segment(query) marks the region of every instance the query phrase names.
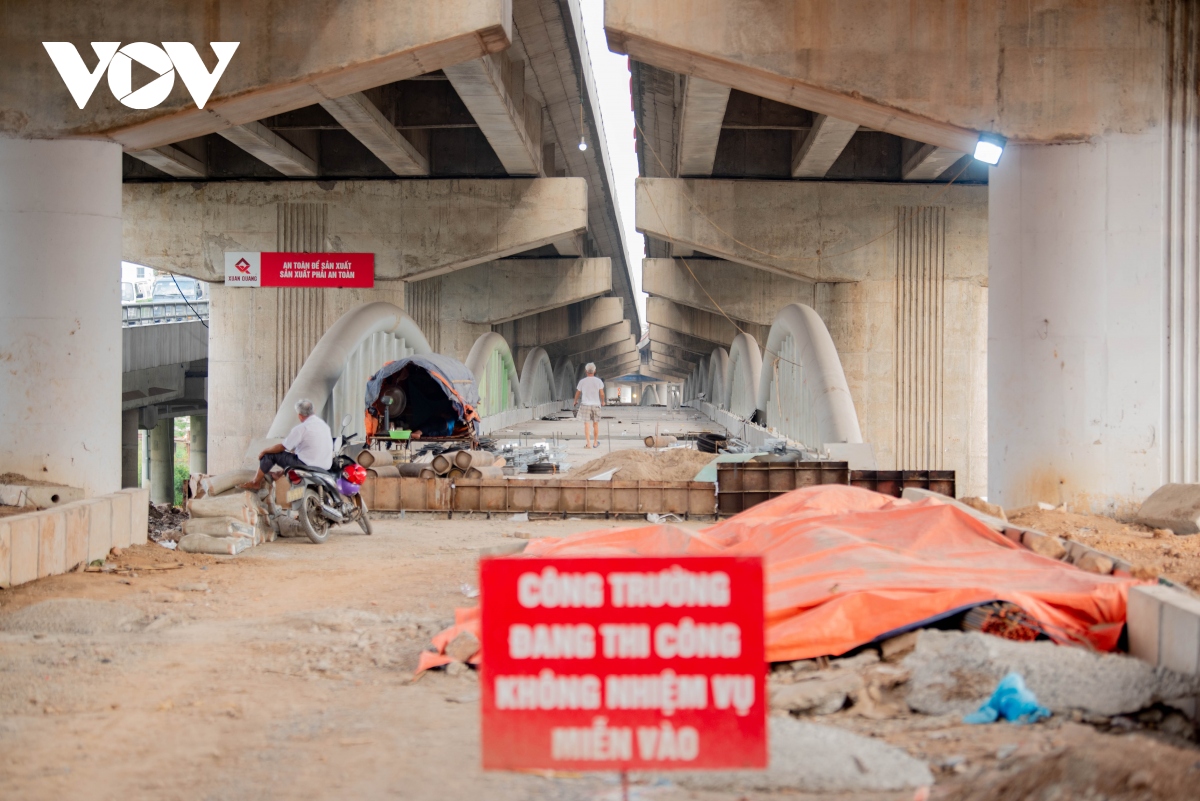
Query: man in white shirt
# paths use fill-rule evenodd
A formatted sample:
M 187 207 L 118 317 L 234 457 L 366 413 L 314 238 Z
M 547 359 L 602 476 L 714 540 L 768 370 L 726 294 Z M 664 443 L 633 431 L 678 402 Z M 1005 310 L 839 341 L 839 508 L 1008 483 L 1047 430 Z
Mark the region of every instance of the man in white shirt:
M 595 376 L 595 363 L 588 363 L 585 368 L 587 376 L 578 382 L 575 401 L 580 407 L 580 413 L 583 419 L 586 443 L 585 448 L 599 448 L 599 431 L 600 409 L 605 404 L 604 395 L 604 382 Z M 592 425 L 589 431 L 589 421 Z
M 308 400 L 301 400 L 294 405 L 300 421 L 280 443 L 265 449 L 259 455 L 259 467 L 254 479 L 240 487 L 254 491 L 260 490 L 264 477 L 276 467 L 286 470 L 296 467 L 313 467 L 327 470 L 331 467 L 333 458 L 332 435 L 329 426 L 314 414 L 313 403 Z

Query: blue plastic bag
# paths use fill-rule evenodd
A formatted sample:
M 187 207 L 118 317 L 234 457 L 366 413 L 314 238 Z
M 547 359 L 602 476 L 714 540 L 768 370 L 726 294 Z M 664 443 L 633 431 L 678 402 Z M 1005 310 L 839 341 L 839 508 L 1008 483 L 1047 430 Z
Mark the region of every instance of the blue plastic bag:
M 1019 723 L 1031 723 L 1050 716 L 1050 710 L 1040 705 L 1034 693 L 1028 689 L 1021 675 L 1014 672 L 1005 676 L 1000 682 L 990 698 L 979 710 L 964 717 L 964 722 L 970 724 L 991 723 L 1000 718 Z

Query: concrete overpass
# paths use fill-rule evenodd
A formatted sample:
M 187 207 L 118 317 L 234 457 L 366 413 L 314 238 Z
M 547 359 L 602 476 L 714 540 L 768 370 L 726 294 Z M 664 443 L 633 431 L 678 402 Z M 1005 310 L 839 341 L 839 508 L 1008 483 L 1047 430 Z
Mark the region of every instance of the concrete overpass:
M 425 3 L 302 3 L 288 12 L 306 23 L 284 31 L 266 22 L 272 10 L 260 1 L 217 9 L 183 4 L 150 20 L 116 3 L 62 1 L 5 9 L 2 107 L 22 111 L 7 121 L 0 148 L 6 288 L 0 330 L 22 377 L 0 389 L 0 467 L 101 493 L 120 487 L 122 380 L 115 265 L 123 259 L 213 282 L 208 349 L 208 454 L 212 470 L 237 464 L 251 440 L 263 435 L 315 343 L 346 311 L 379 300 L 407 309 L 436 350 L 464 360 L 482 333 L 504 331 L 518 357 L 572 337 L 553 369 L 584 363 L 594 349 L 630 348 L 640 329 L 607 155 L 578 3 L 553 0 L 452 0 L 432 15 Z M 153 108 L 130 109 L 102 86 L 79 107 L 40 42 L 74 42 L 99 83 L 88 41 L 194 42 L 208 72 L 216 63 L 208 41 L 241 42 L 205 104 L 180 80 Z M 232 289 L 221 285 L 225 250 L 354 251 L 375 253 L 378 278 L 373 289 Z M 82 437 L 60 422 L 73 401 L 86 393 L 94 420 Z M 580 339 L 603 320 L 607 334 L 594 342 Z M 327 35 L 336 30 L 371 32 L 368 37 Z M 622 324 L 629 332 L 626 345 L 611 336 Z
M 607 0 L 606 29 L 610 48 L 631 57 L 640 172 L 635 216 L 648 241 L 645 281 L 651 359 L 688 370 L 688 393 L 713 396 L 739 333 L 750 335 L 762 352 L 758 419 L 796 414 L 795 426 L 811 424 L 814 413 L 800 388 L 815 376 L 794 354 L 801 319 L 781 320 L 780 311 L 793 302 L 814 311 L 833 344 L 866 441 L 874 446 L 880 468 L 954 468 L 961 489 L 1010 507 L 1042 501 L 1124 512 L 1166 481 L 1200 482 L 1200 374 L 1191 368 L 1200 340 L 1194 301 L 1200 273 L 1194 244 L 1200 220 L 1197 186 L 1197 5 L 1173 0 L 1143 4 L 1062 0 L 1033 7 L 1025 3 L 851 2 L 774 3 L 647 0 Z M 997 168 L 968 158 L 983 132 L 1009 140 Z M 729 404 L 737 382 L 719 388 Z M 804 323 L 817 342 L 816 319 Z

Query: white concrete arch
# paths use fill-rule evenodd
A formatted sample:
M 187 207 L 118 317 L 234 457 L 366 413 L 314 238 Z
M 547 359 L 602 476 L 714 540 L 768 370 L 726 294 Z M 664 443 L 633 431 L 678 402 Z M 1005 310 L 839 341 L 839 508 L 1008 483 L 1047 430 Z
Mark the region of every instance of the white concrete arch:
M 397 306 L 386 302 L 373 302 L 348 311 L 332 325 L 315 346 L 287 392 L 267 433 L 269 439 L 283 438 L 296 423 L 294 404 L 306 397 L 314 403 L 317 413 L 335 429 L 341 415 L 348 413 L 357 421 L 362 415 L 366 382 L 369 377 L 387 362 L 403 356 L 430 354 L 432 350 L 416 322 Z M 249 457 L 256 456 L 261 447 L 261 442 L 254 442 L 247 452 Z
M 752 417 L 757 407 L 757 399 L 762 367 L 762 356 L 757 342 L 749 333 L 742 332 L 736 336 L 730 346 L 729 353 L 730 364 L 723 395 L 724 407 L 737 416 L 747 420 Z
M 710 356 L 702 356 L 695 370 L 695 379 L 693 387 L 693 399 L 711 402 L 712 397 L 707 384 L 709 373 L 709 366 Z M 705 395 L 703 399 L 699 398 L 701 394 Z
M 728 409 L 728 398 L 724 395 L 729 382 L 730 366 L 729 352 L 723 348 L 715 348 L 708 361 L 708 371 L 704 379 L 704 383 L 709 402 L 719 409 Z
M 647 384 L 643 388 L 639 402 L 639 406 L 648 406 L 661 405 L 661 401 L 656 386 L 652 384 Z
M 770 329 L 758 386 L 757 409 L 765 414 L 766 425 L 793 439 L 811 447 L 818 447 L 830 443 L 862 443 L 862 437 L 856 411 L 834 343 L 824 323 L 813 309 L 803 304 L 790 304 L 780 311 Z
M 549 356 L 543 348 L 538 347 L 532 349 L 526 357 L 520 373 L 520 388 L 524 406 L 530 407 L 561 400 L 560 389 Z
M 467 357 L 465 364 L 475 377 L 478 384 L 480 398 L 479 417 L 487 417 L 513 409 L 520 408 L 524 405 L 521 389 L 520 378 L 507 341 L 500 335 L 494 332 L 486 332 L 477 339 Z
M 577 369 L 570 357 L 565 357 L 559 361 L 555 371 L 556 383 L 559 400 L 565 400 L 572 399 L 577 383 L 576 373 Z

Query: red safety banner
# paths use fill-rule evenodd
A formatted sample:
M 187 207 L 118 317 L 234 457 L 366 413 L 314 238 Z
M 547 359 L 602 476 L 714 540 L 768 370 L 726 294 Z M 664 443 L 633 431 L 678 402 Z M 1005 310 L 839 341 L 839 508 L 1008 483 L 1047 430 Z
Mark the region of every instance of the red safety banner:
M 481 562 L 482 645 L 481 686 L 483 765 L 485 769 L 628 770 L 746 769 L 767 767 L 763 569 L 760 557 L 658 557 L 650 558 L 493 558 Z
M 337 288 L 369 288 L 374 286 L 374 253 L 298 253 L 276 252 L 225 252 L 225 281 L 227 286 L 260 287 L 314 287 Z

